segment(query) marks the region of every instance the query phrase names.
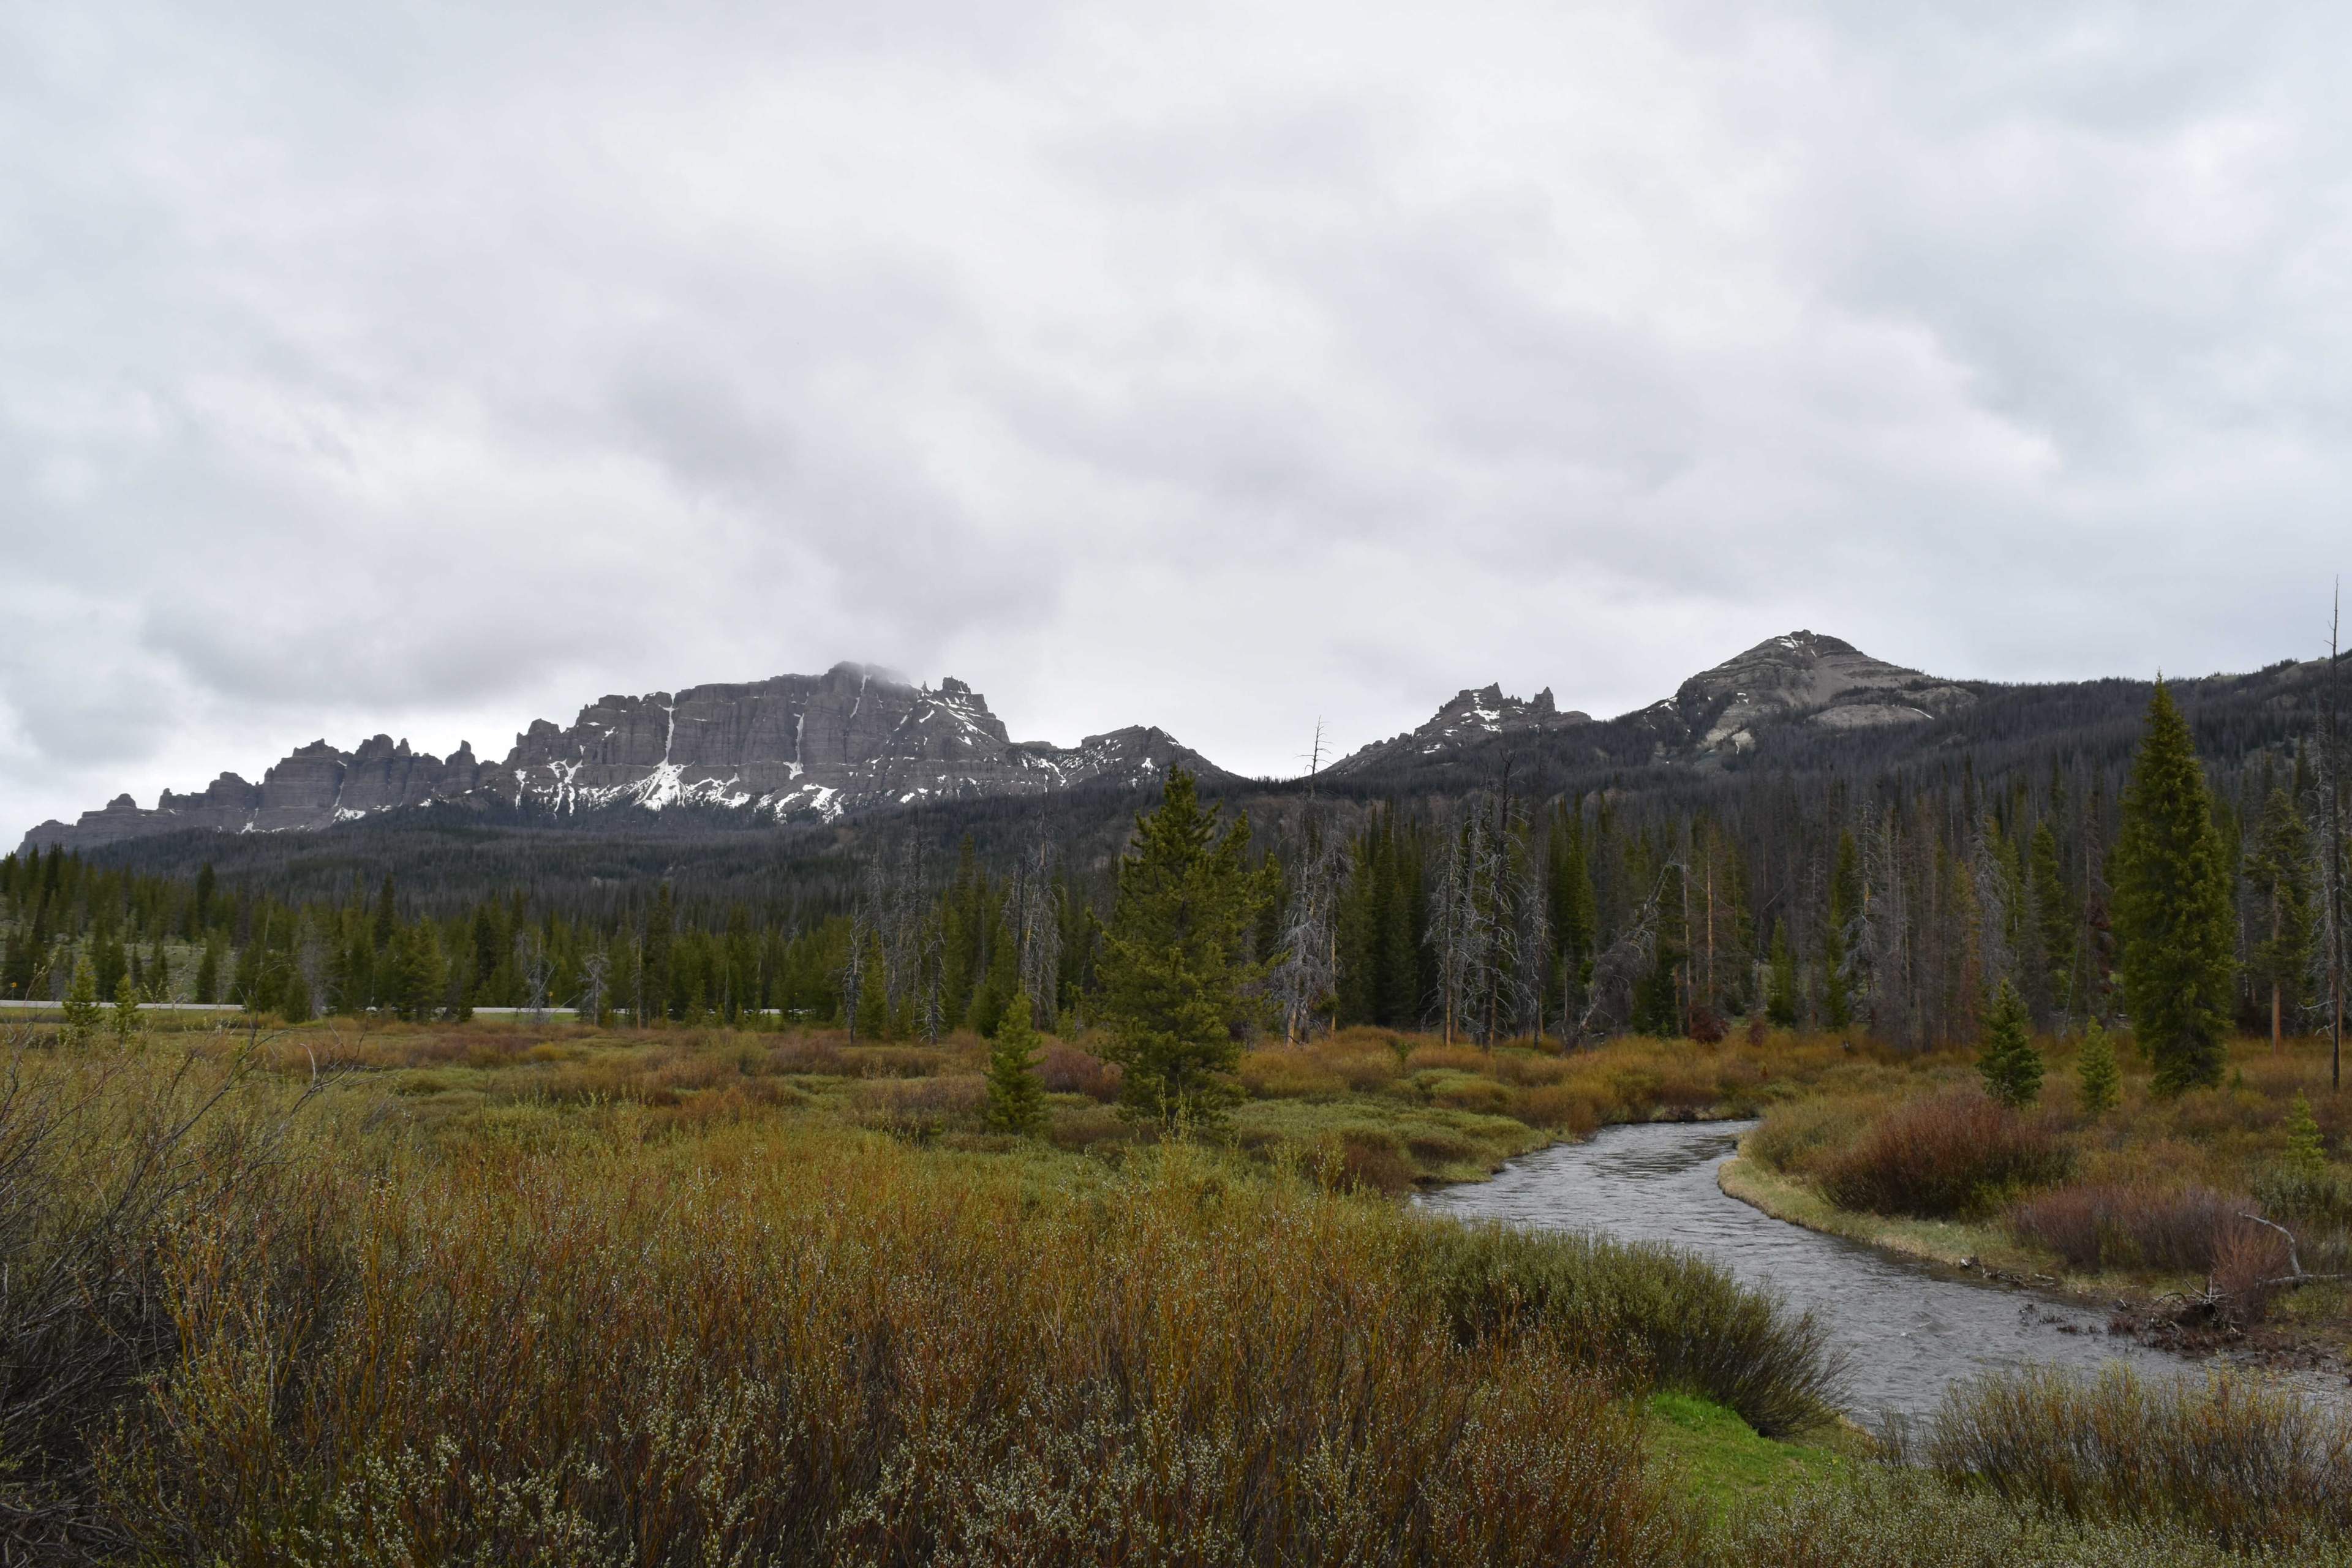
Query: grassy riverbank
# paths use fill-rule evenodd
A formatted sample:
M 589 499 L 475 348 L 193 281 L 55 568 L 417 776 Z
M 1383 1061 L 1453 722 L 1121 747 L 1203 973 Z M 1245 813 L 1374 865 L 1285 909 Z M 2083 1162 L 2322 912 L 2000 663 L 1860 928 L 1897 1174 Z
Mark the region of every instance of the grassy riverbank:
M 1722 1175 L 1724 1190 L 1786 1220 L 1949 1264 L 1970 1260 L 1986 1268 L 2095 1298 L 2136 1302 L 2148 1331 L 2193 1350 L 2228 1345 L 2332 1363 L 2352 1350 L 2352 1289 L 2331 1277 L 2352 1269 L 2352 1164 L 2344 1158 L 2352 1131 L 2352 1092 L 2331 1089 L 2323 1042 L 2294 1042 L 2274 1054 L 2265 1040 L 2233 1043 L 2222 1086 L 2165 1099 L 2153 1093 L 2148 1068 L 2124 1049 L 2119 1100 L 2111 1109 L 2086 1109 L 2077 1082 L 2077 1041 L 2042 1040 L 2049 1073 L 2038 1104 L 2010 1114 L 1982 1100 L 1970 1060 L 1951 1056 L 1889 1065 L 1775 1106 Z
M 1360 1034 L 1243 1065 L 1247 1098 L 1216 1137 L 1166 1144 L 1108 1114 L 1108 1068 L 1073 1045 L 1054 1047 L 1053 1136 L 1013 1142 L 979 1127 L 977 1042 L 856 1047 L 834 1035 L 663 1031 L 639 1036 L 504 1023 L 363 1030 L 350 1023 L 237 1034 L 192 1030 L 62 1051 L 45 1034 L 17 1040 L 0 1116 L 0 1244 L 8 1250 L 0 1521 L 18 1556 L 65 1562 L 276 1563 L 940 1562 L 1850 1563 L 2217 1561 L 2200 1517 L 2148 1497 L 2059 1513 L 1945 1476 L 1889 1480 L 1826 1415 L 1828 1350 L 1817 1334 L 1707 1267 L 1662 1251 L 1452 1225 L 1387 1200 L 1394 1184 L 1472 1169 L 1609 1119 L 1756 1111 L 1893 1068 L 1826 1042 L 1716 1047 L 1637 1042 L 1570 1059 Z M 1961 1559 L 1941 1546 L 1990 1531 L 2015 1549 Z

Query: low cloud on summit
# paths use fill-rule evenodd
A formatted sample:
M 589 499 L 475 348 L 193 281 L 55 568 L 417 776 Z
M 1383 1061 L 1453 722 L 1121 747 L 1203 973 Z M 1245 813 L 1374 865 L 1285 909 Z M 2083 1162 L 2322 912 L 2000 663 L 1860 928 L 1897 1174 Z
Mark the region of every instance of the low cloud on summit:
M 2352 129 L 2340 84 L 2352 14 L 2337 6 L 1777 5 L 0 5 L 0 533 L 9 591 L 0 652 L 0 841 L 43 817 L 262 766 L 300 742 L 391 733 L 502 754 L 514 731 L 602 695 L 868 661 L 972 682 L 1024 739 L 1154 722 L 1239 772 L 1297 772 L 1318 715 L 1344 748 L 1409 728 L 1462 686 L 1553 687 L 1562 706 L 1621 712 L 1763 637 L 1805 625 L 1938 674 L 2024 679 L 2246 668 L 2319 651 L 2331 576 L 2352 560 Z

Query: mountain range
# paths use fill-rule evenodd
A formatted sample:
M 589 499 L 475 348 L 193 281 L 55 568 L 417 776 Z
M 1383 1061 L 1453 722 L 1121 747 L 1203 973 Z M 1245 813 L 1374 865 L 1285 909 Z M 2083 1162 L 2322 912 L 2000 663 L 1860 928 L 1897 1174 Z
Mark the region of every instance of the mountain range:
M 1216 794 L 1286 785 L 1239 778 L 1154 726 L 1132 725 L 1067 746 L 1013 739 L 980 694 L 952 677 L 934 688 L 846 662 L 824 673 L 596 700 L 566 726 L 535 720 L 499 762 L 480 762 L 466 743 L 443 760 L 381 734 L 345 752 L 322 740 L 295 750 L 254 782 L 226 773 L 199 794 L 164 793 L 152 810 L 123 795 L 70 825 L 47 821 L 26 835 L 24 848 L 90 848 L 196 830 L 237 834 L 314 831 L 416 814 L 544 827 L 621 831 L 681 818 L 715 826 L 820 826 L 925 806 L 1149 788 L 1181 765 Z M 1344 794 L 1451 793 L 1501 780 L 1540 791 L 1654 772 L 1694 778 L 1768 763 L 1790 766 L 2105 725 L 2127 721 L 2138 683 L 2114 681 L 2023 687 L 1939 678 L 1874 658 L 1837 637 L 1802 630 L 1769 639 L 1683 682 L 1672 697 L 1608 721 L 1559 707 L 1549 689 L 1523 700 L 1491 686 L 1459 692 L 1417 730 L 1362 747 L 1323 768 L 1314 785 Z M 2220 676 L 2186 687 L 2241 707 L 2277 700 L 2297 668 L 2290 660 L 2252 676 Z

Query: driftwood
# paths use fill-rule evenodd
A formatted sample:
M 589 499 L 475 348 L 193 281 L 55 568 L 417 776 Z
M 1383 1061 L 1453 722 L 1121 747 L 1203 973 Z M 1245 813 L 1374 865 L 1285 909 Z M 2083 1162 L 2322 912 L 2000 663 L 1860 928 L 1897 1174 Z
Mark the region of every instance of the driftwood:
M 2266 1289 L 2298 1287 L 2310 1284 L 2352 1279 L 2352 1273 L 2311 1274 L 2305 1271 L 2300 1262 L 2297 1239 L 2286 1227 L 2255 1215 L 2241 1213 L 2238 1217 L 2278 1232 L 2287 1242 L 2290 1271 L 2288 1275 L 2259 1281 L 2258 1288 Z

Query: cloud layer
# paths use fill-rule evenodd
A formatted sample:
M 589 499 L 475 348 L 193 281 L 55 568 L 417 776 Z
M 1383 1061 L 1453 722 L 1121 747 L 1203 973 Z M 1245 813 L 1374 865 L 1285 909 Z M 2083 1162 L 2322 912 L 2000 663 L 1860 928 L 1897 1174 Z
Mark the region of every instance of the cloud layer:
M 1552 686 L 1565 705 L 1621 711 L 1762 637 L 1804 624 L 1939 673 L 2017 679 L 2247 667 L 2312 651 L 2352 529 L 2352 135 L 2337 79 L 2352 17 L 2335 6 L 1781 5 L 1119 6 L 879 4 L 643 6 L 0 5 L 0 534 L 12 592 L 0 652 L 0 839 L 37 819 L 380 730 L 501 753 L 512 731 L 597 696 L 867 660 L 979 685 L 1020 735 L 1056 739 L 1149 721 L 1244 772 L 1294 772 L 1318 715 L 1347 746 L 1407 728 L 1462 685 Z

